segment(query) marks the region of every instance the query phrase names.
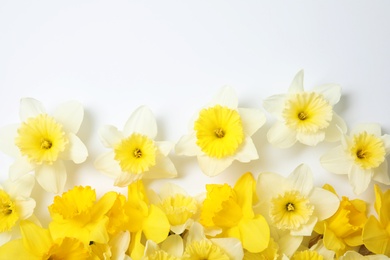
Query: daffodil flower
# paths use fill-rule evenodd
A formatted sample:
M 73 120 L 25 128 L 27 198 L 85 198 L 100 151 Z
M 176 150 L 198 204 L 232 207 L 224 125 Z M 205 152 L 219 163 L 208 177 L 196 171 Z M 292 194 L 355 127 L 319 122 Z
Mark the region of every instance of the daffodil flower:
M 116 127 L 107 125 L 100 129 L 99 135 L 104 146 L 112 150 L 98 157 L 95 162 L 95 167 L 102 172 L 115 179 L 114 186 L 125 187 L 133 182 L 143 178 L 171 178 L 177 176 L 177 171 L 168 155 L 173 146 L 172 143 L 165 141 L 153 141 L 157 134 L 157 126 L 156 121 L 150 109 L 145 106 L 142 106 L 134 111 L 126 123 L 123 132 L 119 131 Z
M 267 134 L 267 138 L 270 143 L 281 148 L 289 148 L 297 142 L 307 145 L 314 146 L 323 141 L 332 142 L 340 140 L 340 134 L 339 129 L 345 132 L 347 128 L 343 119 L 335 113 L 332 106 L 339 102 L 341 94 L 341 87 L 335 84 L 330 84 L 324 85 L 314 88 L 310 91 L 303 90 L 303 77 L 304 75 L 303 70 L 296 75 L 291 84 L 287 94 L 282 94 L 274 95 L 264 100 L 264 108 L 275 117 L 277 121 L 269 130 Z
M 278 240 L 281 252 L 289 256 L 298 248 L 304 236 L 310 236 L 316 223 L 329 217 L 335 213 L 338 207 L 340 202 L 336 195 L 331 192 L 321 188 L 313 187 L 313 180 L 312 173 L 309 167 L 302 163 L 286 178 L 278 174 L 272 173 L 260 173 L 258 177 L 256 190 L 259 201 L 255 208 L 256 212 L 261 213 L 272 227 L 285 233 Z M 288 239 L 283 238 L 285 235 Z
M 34 177 L 31 175 L 25 175 L 14 181 L 7 180 L 0 185 L 0 245 L 1 245 L 7 242 L 12 238 L 16 237 L 18 232 L 20 220 L 28 219 L 33 213 L 36 203 L 34 199 L 30 198 L 30 195 L 34 185 Z
M 255 146 L 252 141 L 251 136 L 265 123 L 266 119 L 262 111 L 258 109 L 242 108 L 238 108 L 238 102 L 237 97 L 233 89 L 229 87 L 224 87 L 212 101 L 198 113 L 195 121 L 191 122 L 189 134 L 182 137 L 175 146 L 176 155 L 197 156 L 198 162 L 202 171 L 209 176 L 213 176 L 217 175 L 229 167 L 234 160 L 242 162 L 249 162 L 258 158 L 258 154 Z
M 379 124 L 359 124 L 351 131 L 350 135 L 344 135 L 339 146 L 332 149 L 320 158 L 321 165 L 330 172 L 337 174 L 348 174 L 349 181 L 355 194 L 360 194 L 366 190 L 372 179 L 378 182 L 388 185 L 390 184 L 390 180 L 388 170 L 388 164 L 386 158 L 390 153 L 390 135 L 381 135 L 381 128 Z
M 181 260 L 183 253 L 183 239 L 178 235 L 170 235 L 162 242 L 160 246 L 150 239 L 146 242 L 144 255 L 140 260 Z
M 227 184 L 206 184 L 207 195 L 203 203 L 200 218 L 200 223 L 207 229 L 213 229 L 220 230 L 220 236 L 233 237 L 239 239 L 242 243 L 243 248 L 254 253 L 263 251 L 268 245 L 270 237 L 270 232 L 269 227 L 264 217 L 260 214 L 255 214 L 252 208 L 255 200 L 255 181 L 251 173 L 248 172 L 241 176 L 233 188 Z
M 208 239 L 205 234 L 203 228 L 199 223 L 195 222 L 191 227 L 186 241 L 186 245 L 182 259 L 184 260 L 199 259 L 208 259 L 231 260 L 242 260 L 244 255 L 242 246 L 240 240 L 236 238 L 214 238 Z
M 84 144 L 76 135 L 79 129 L 83 119 L 83 107 L 79 103 L 71 101 L 60 105 L 52 115 L 47 114 L 44 108 L 40 102 L 31 98 L 22 98 L 20 105 L 20 114 L 21 124 L 7 126 L 0 129 L 0 149 L 5 153 L 16 158 L 15 162 L 11 165 L 9 172 L 11 180 L 14 180 L 31 171 L 35 171 L 35 176 L 39 184 L 47 191 L 55 193 L 61 193 L 65 185 L 67 177 L 64 160 L 71 160 L 77 164 L 84 162 L 88 156 L 88 152 Z

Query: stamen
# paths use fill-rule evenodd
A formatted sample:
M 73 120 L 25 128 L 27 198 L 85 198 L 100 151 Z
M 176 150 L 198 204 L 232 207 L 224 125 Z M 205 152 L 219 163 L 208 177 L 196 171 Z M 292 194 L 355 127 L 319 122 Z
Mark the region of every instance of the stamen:
M 41 147 L 42 149 L 46 149 L 46 150 L 51 148 L 52 147 L 52 143 L 51 141 L 46 139 L 42 139 L 41 143 Z
M 5 215 L 9 215 L 12 214 L 13 211 L 12 210 L 10 205 L 3 205 L 2 209 L 2 213 Z
M 295 208 L 294 204 L 289 202 L 289 203 L 286 204 L 286 210 L 290 212 L 290 211 L 294 211 L 295 209 Z
M 356 156 L 360 159 L 365 159 L 367 157 L 367 153 L 366 152 L 362 150 L 358 150 L 356 154 Z
M 298 114 L 298 118 L 303 121 L 303 120 L 307 119 L 307 113 L 303 112 L 301 112 Z
M 225 135 L 225 133 L 223 129 L 221 128 L 217 128 L 219 129 L 214 130 L 214 132 L 216 136 L 216 137 L 221 138 L 223 138 Z
M 138 148 L 136 148 L 133 153 L 135 158 L 141 158 L 142 156 L 142 151 Z

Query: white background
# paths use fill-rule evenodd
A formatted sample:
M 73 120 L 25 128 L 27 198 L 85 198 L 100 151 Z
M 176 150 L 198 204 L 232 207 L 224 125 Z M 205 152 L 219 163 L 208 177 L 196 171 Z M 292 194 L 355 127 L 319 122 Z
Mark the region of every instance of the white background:
M 376 122 L 381 124 L 384 133 L 390 133 L 390 51 L 390 1 L 124 1 L 3 1 L 0 6 L 0 126 L 18 122 L 19 101 L 23 97 L 32 97 L 41 101 L 49 112 L 62 102 L 69 100 L 79 100 L 85 107 L 85 116 L 79 135 L 89 149 L 89 159 L 82 165 L 68 164 L 68 180 L 65 190 L 77 185 L 92 185 L 99 195 L 109 190 L 116 190 L 125 193 L 126 189 L 113 187 L 113 181 L 93 168 L 94 158 L 107 150 L 101 144 L 96 133 L 101 125 L 110 124 L 121 128 L 134 109 L 141 105 L 148 105 L 155 114 L 159 129 L 158 140 L 169 140 L 175 142 L 186 132 L 190 118 L 213 97 L 220 87 L 227 84 L 234 87 L 238 95 L 240 107 L 262 108 L 262 100 L 270 95 L 286 92 L 295 74 L 301 69 L 305 69 L 305 90 L 324 83 L 339 83 L 342 87 L 342 99 L 334 108 L 345 120 L 350 128 L 360 122 Z M 214 178 L 209 178 L 201 173 L 194 158 L 171 156 L 179 172 L 178 178 L 170 180 L 186 188 L 192 196 L 204 191 L 204 184 L 226 182 L 233 184 L 242 173 L 250 171 L 256 176 L 263 171 L 274 171 L 286 176 L 301 163 L 306 163 L 313 169 L 316 186 L 328 182 L 335 186 L 339 194 L 354 197 L 346 176 L 335 176 L 321 168 L 317 159 L 327 150 L 337 144 L 321 144 L 314 148 L 297 145 L 290 149 L 282 150 L 270 146 L 264 137 L 273 120 L 267 113 L 268 123 L 253 136 L 261 159 L 249 164 L 234 163 L 231 168 Z M 43 221 L 48 220 L 47 206 L 54 195 L 43 192 L 37 184 L 32 195 L 38 201 L 37 214 Z M 12 159 L 0 153 L 0 181 L 5 181 Z M 373 201 L 372 183 L 368 190 L 358 197 Z M 157 189 L 164 180 L 147 183 Z

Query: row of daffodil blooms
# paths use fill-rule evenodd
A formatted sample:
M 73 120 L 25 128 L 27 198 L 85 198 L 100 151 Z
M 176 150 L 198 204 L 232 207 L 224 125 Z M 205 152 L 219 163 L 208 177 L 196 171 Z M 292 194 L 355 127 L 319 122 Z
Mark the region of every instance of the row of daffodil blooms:
M 179 187 L 169 183 L 158 193 L 145 188 L 141 178 L 174 178 L 178 172 L 169 157 L 172 150 L 179 156 L 196 156 L 202 172 L 210 177 L 220 174 L 236 160 L 244 163 L 260 158 L 251 137 L 265 123 L 266 117 L 261 109 L 238 107 L 238 101 L 233 88 L 223 87 L 216 97 L 196 114 L 189 130 L 176 144 L 168 141 L 156 141 L 157 127 L 155 118 L 149 108 L 142 106 L 135 110 L 126 123 L 122 131 L 113 126 L 104 126 L 98 131 L 101 142 L 109 151 L 95 159 L 95 168 L 114 179 L 113 186 L 128 187 L 128 196 L 109 191 L 97 201 L 95 191 L 90 187 L 77 186 L 63 194 L 67 176 L 64 161 L 70 160 L 77 164 L 85 162 L 89 151 L 77 135 L 83 119 L 83 106 L 77 102 L 68 102 L 60 105 L 50 116 L 39 101 L 31 98 L 22 99 L 20 105 L 21 123 L 0 128 L 0 150 L 16 159 L 9 169 L 9 178 L 0 185 L 0 259 L 127 259 L 174 259 L 178 258 L 191 259 L 334 259 L 382 258 L 390 255 L 390 234 L 389 230 L 390 195 L 388 191 L 383 192 L 376 186 L 375 216 L 367 217 L 365 201 L 338 197 L 331 186 L 313 187 L 313 175 L 305 164 L 299 166 L 286 178 L 274 173 L 260 173 L 257 180 L 249 173 L 244 173 L 234 186 L 207 184 L 205 195 L 192 197 Z M 337 174 L 347 174 L 354 193 L 359 194 L 365 191 L 372 180 L 388 185 L 390 181 L 386 158 L 390 151 L 390 135 L 382 135 L 379 124 L 359 124 L 348 135 L 346 123 L 332 108 L 341 98 L 341 88 L 334 84 L 323 85 L 308 91 L 303 90 L 303 71 L 299 71 L 293 80 L 287 94 L 274 95 L 264 100 L 263 108 L 276 118 L 276 122 L 267 132 L 268 143 L 285 150 L 298 142 L 312 147 L 323 141 L 336 143 L 335 147 L 321 157 L 320 162 L 327 171 Z M 45 191 L 58 194 L 49 208 L 51 219 L 47 229 L 42 227 L 34 216 L 35 200 L 29 196 L 36 180 Z

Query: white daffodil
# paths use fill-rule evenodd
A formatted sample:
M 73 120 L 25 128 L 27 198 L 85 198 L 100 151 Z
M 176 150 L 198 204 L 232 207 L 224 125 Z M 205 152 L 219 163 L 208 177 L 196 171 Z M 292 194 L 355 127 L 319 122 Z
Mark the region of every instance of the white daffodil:
M 195 121 L 191 122 L 189 134 L 182 137 L 176 145 L 175 149 L 177 155 L 193 156 L 197 156 L 200 167 L 205 174 L 209 176 L 213 176 L 217 175 L 230 166 L 233 161 L 237 160 L 241 162 L 249 162 L 258 158 L 258 154 L 255 146 L 252 141 L 251 136 L 265 123 L 266 119 L 262 111 L 258 109 L 242 108 L 238 108 L 238 102 L 237 97 L 233 89 L 229 87 L 224 87 L 208 106 L 204 108 L 198 113 Z
M 304 74 L 303 70 L 296 75 L 291 84 L 287 94 L 282 94 L 274 95 L 264 100 L 264 108 L 275 117 L 277 121 L 269 130 L 267 134 L 267 138 L 270 143 L 281 148 L 287 148 L 292 146 L 298 141 L 306 145 L 314 146 L 323 141 L 332 142 L 340 140 L 340 128 L 344 134 L 347 128 L 343 119 L 334 112 L 333 106 L 340 101 L 341 91 L 340 86 L 335 84 L 327 84 L 314 88 L 310 91 L 304 91 L 303 86 L 303 78 Z
M 279 231 L 276 240 L 278 242 L 281 252 L 289 256 L 295 251 L 302 241 L 303 236 L 310 236 L 316 223 L 329 217 L 337 211 L 340 202 L 337 196 L 331 192 L 321 188 L 313 187 L 313 180 L 312 173 L 309 167 L 303 164 L 295 169 L 287 178 L 274 173 L 263 173 L 259 174 L 256 189 L 259 201 L 254 210 L 260 213 L 266 218 L 269 225 Z
M 244 252 L 240 240 L 235 238 L 213 238 L 209 239 L 205 236 L 203 227 L 199 223 L 195 222 L 191 227 L 188 234 L 186 242 L 184 253 L 182 259 L 186 260 L 193 259 L 209 259 L 232 260 L 241 260 L 244 256 Z
M 7 180 L 0 185 L 0 246 L 7 242 L 12 238 L 16 237 L 19 231 L 19 221 L 26 219 L 32 216 L 36 203 L 34 199 L 30 198 L 30 195 L 34 185 L 34 176 L 27 174 L 14 181 Z
M 176 234 L 182 234 L 185 230 L 189 228 L 193 222 L 193 216 L 197 213 L 198 209 L 198 201 L 187 193 L 184 189 L 174 184 L 170 183 L 166 183 L 162 188 L 158 196 L 154 191 L 150 190 L 148 196 L 151 203 L 157 205 L 166 215 L 168 219 L 171 226 L 170 230 Z
M 133 182 L 142 178 L 171 178 L 177 176 L 177 172 L 172 162 L 167 156 L 174 145 L 170 142 L 165 141 L 163 142 L 153 141 L 157 134 L 157 126 L 156 121 L 150 109 L 145 106 L 142 106 L 134 111 L 126 123 L 122 132 L 113 126 L 105 126 L 99 130 L 99 135 L 104 146 L 112 150 L 98 157 L 95 162 L 95 167 L 102 172 L 115 179 L 114 185 L 121 187 L 127 186 Z
M 337 174 L 348 174 L 349 181 L 353 188 L 354 194 L 360 194 L 366 190 L 372 179 L 383 184 L 389 185 L 390 181 L 388 169 L 388 164 L 386 158 L 390 152 L 390 135 L 381 135 L 381 128 L 379 124 L 359 124 L 351 131 L 350 135 L 344 135 L 339 146 L 332 149 L 321 157 L 320 161 L 323 167 L 330 172 Z
M 183 249 L 183 239 L 178 235 L 169 235 L 159 246 L 155 242 L 151 240 L 147 240 L 143 257 L 142 256 L 141 260 L 178 260 L 182 259 Z
M 65 185 L 67 177 L 64 160 L 71 160 L 77 164 L 84 162 L 88 156 L 88 152 L 84 144 L 76 135 L 82 122 L 84 113 L 82 105 L 73 101 L 61 104 L 54 112 L 53 115 L 48 115 L 40 102 L 31 98 L 22 98 L 20 105 L 20 114 L 21 124 L 7 126 L 0 129 L 0 149 L 7 154 L 16 158 L 15 162 L 11 165 L 9 174 L 11 179 L 14 180 L 31 171 L 35 171 L 35 176 L 39 184 L 47 191 L 57 193 L 61 193 Z

